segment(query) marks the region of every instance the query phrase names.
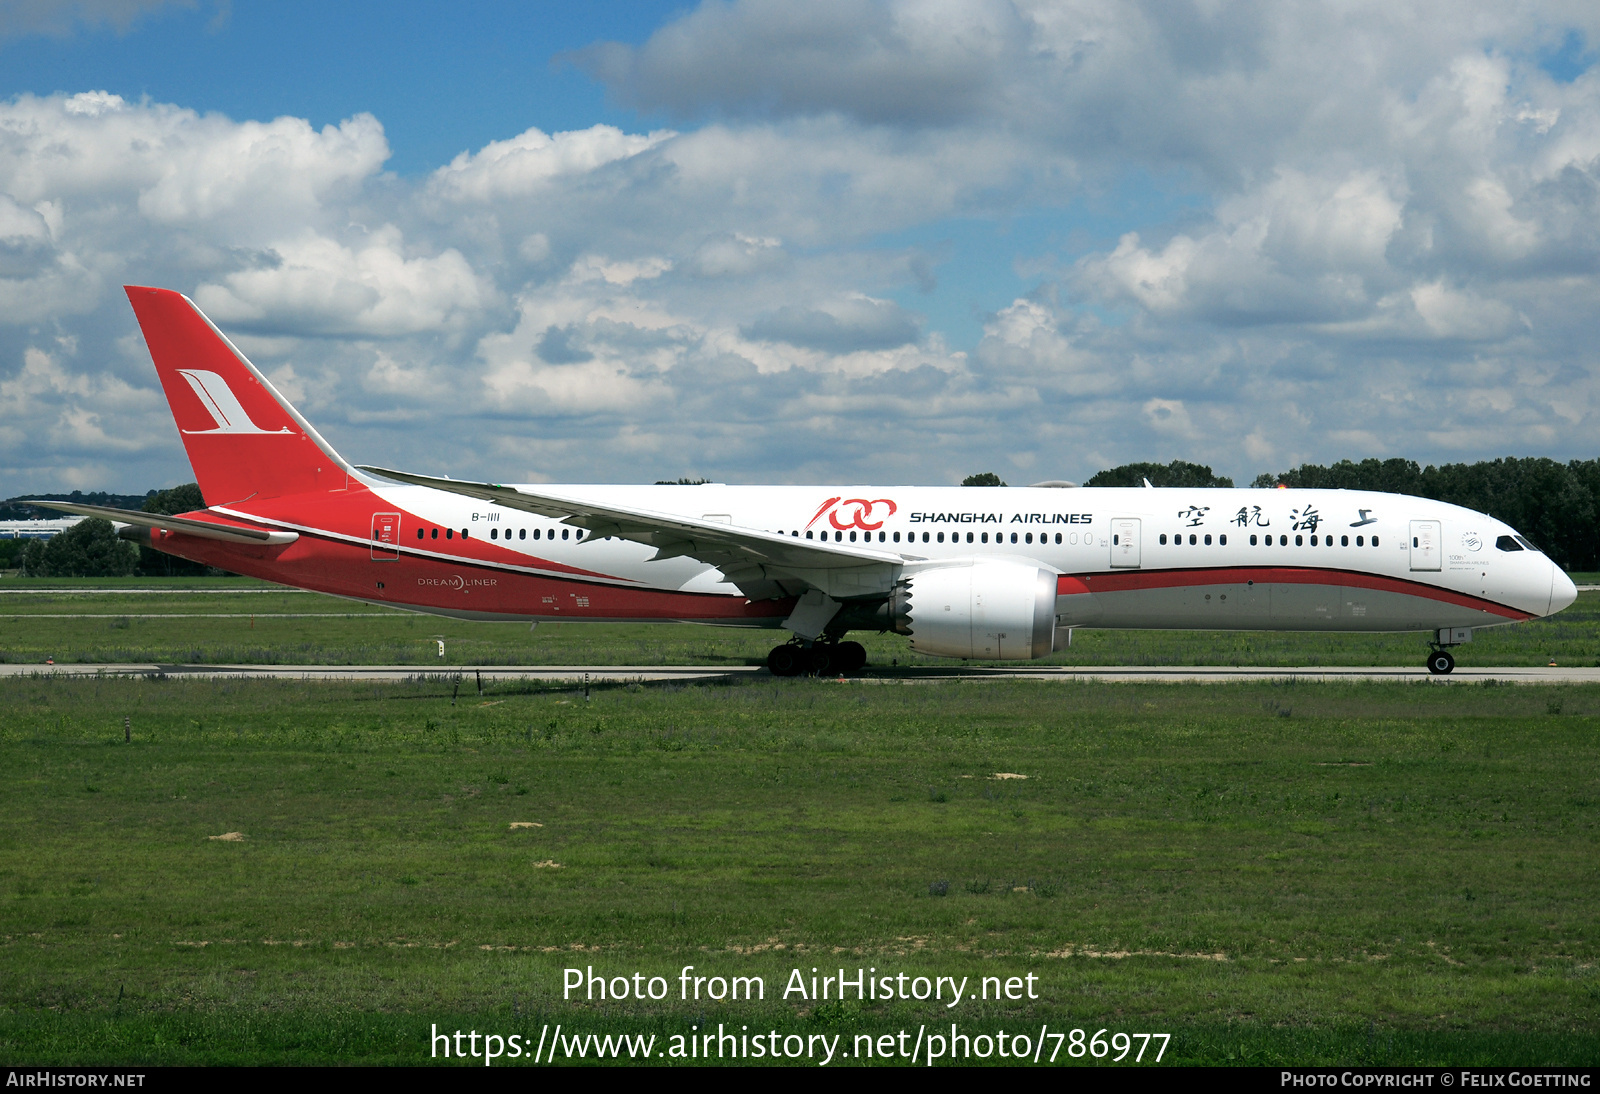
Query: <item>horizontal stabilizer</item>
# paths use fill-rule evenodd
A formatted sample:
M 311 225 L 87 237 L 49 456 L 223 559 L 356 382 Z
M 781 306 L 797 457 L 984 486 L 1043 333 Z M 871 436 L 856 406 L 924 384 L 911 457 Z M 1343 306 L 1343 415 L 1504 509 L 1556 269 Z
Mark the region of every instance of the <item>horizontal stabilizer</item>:
M 102 518 L 114 523 L 181 533 L 187 535 L 226 542 L 256 545 L 286 545 L 294 542 L 300 537 L 296 532 L 261 529 L 218 524 L 189 518 L 56 501 L 31 501 L 31 504 L 85 516 Z

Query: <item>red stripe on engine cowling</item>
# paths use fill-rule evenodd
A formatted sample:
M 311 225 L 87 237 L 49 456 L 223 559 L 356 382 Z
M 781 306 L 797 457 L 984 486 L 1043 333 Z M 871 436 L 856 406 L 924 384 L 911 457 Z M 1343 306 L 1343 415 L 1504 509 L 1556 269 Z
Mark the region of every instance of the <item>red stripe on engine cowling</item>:
M 1079 595 L 1085 593 L 1246 583 L 1323 585 L 1369 589 L 1418 597 L 1486 611 L 1514 620 L 1535 619 L 1533 614 L 1483 599 L 1413 581 L 1351 571 L 1280 567 L 1240 567 L 1193 570 L 1131 570 L 1088 575 L 1059 575 L 1057 596 Z

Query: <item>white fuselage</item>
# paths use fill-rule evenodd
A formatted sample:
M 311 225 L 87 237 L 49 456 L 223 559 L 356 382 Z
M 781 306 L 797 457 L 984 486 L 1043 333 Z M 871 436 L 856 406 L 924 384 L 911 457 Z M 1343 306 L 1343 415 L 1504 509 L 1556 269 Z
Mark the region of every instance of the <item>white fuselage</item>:
M 1571 581 L 1543 554 L 1526 548 L 1505 523 L 1457 506 L 1404 495 L 1345 490 L 967 488 L 734 486 L 709 484 L 692 486 L 537 486 L 530 489 L 810 539 L 867 544 L 902 555 L 904 572 L 974 560 L 1006 560 L 1034 563 L 1062 575 L 1056 612 L 1061 626 L 1382 631 L 1480 627 L 1551 614 L 1576 597 Z M 621 539 L 586 539 L 559 521 L 424 487 L 374 484 L 375 494 L 422 524 L 400 530 L 398 547 L 404 556 L 468 563 L 465 542 L 489 540 L 506 553 L 500 569 L 573 581 L 742 599 L 742 594 L 713 567 L 683 556 L 652 562 L 653 548 Z M 501 612 L 481 601 L 459 615 L 578 619 L 570 609 L 546 614 L 520 605 Z M 741 625 L 777 625 L 730 612 L 726 618 L 685 617 Z M 473 556 L 473 567 L 497 566 Z M 604 618 L 639 618 L 625 611 Z

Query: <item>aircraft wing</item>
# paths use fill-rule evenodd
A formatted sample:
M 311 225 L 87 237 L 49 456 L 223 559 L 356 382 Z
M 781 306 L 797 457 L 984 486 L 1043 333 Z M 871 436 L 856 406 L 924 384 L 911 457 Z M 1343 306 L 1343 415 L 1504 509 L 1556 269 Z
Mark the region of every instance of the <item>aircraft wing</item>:
M 261 529 L 215 523 L 188 518 L 65 502 L 39 500 L 28 503 L 79 515 L 102 518 L 120 524 L 176 532 L 219 541 L 256 545 L 281 545 L 295 542 L 299 538 L 296 532 Z
M 617 537 L 657 548 L 650 561 L 686 556 L 714 566 L 751 597 L 797 594 L 810 585 L 837 597 L 888 590 L 890 569 L 922 557 L 865 545 L 802 540 L 772 532 L 649 510 L 601 504 L 582 498 L 503 485 L 447 479 L 363 466 L 361 471 L 404 483 L 445 491 L 544 516 L 589 530 L 593 537 Z

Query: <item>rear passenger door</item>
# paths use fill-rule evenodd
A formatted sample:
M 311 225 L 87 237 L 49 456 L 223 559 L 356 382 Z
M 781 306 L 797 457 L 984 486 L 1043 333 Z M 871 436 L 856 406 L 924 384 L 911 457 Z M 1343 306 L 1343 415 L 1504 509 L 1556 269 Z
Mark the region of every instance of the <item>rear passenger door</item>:
M 372 519 L 371 559 L 377 561 L 387 561 L 398 560 L 398 547 L 401 517 L 399 513 L 374 513 Z

